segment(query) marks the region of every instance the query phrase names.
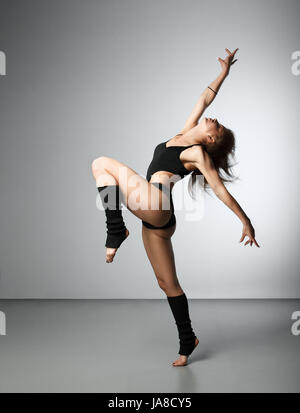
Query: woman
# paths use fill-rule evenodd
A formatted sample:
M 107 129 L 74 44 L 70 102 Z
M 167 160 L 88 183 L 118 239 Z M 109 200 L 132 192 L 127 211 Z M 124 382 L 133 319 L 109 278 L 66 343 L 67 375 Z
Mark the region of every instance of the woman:
M 106 216 L 107 234 L 106 245 L 106 262 L 111 263 L 117 250 L 129 234 L 122 217 L 122 201 L 129 210 L 142 221 L 142 236 L 145 249 L 160 286 L 166 295 L 177 326 L 180 343 L 179 357 L 172 366 L 183 366 L 187 364 L 188 358 L 199 342 L 192 328 L 189 314 L 187 297 L 181 287 L 177 277 L 171 239 L 176 227 L 176 221 L 172 198 L 172 188 L 177 180 L 192 172 L 192 181 L 197 174 L 203 175 L 205 184 L 211 187 L 219 199 L 223 201 L 239 218 L 244 226 L 240 243 L 247 235 L 249 239 L 244 243 L 259 246 L 255 238 L 255 232 L 250 220 L 237 202 L 225 187 L 224 182 L 228 180 L 220 176 L 221 169 L 230 176 L 228 158 L 234 153 L 235 143 L 233 132 L 219 123 L 217 119 L 203 118 L 198 122 L 205 109 L 211 104 L 225 79 L 229 74 L 231 65 L 235 63 L 234 56 L 238 49 L 232 53 L 226 48 L 227 55 L 225 59 L 218 58 L 221 66 L 221 74 L 204 90 L 180 133 L 168 141 L 160 143 L 155 149 L 152 162 L 149 166 L 146 179 L 137 174 L 133 169 L 114 159 L 103 156 L 93 160 L 92 169 L 104 208 Z

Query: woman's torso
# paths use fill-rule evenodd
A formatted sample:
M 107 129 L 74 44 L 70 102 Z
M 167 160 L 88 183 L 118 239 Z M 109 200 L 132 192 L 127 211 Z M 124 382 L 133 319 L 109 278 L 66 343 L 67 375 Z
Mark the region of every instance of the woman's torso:
M 183 145 L 184 144 L 178 145 L 178 139 L 173 139 L 179 136 L 184 136 L 179 134 L 174 137 L 157 145 L 154 150 L 153 157 L 147 171 L 147 180 L 150 182 L 160 182 L 164 184 L 170 184 L 171 189 L 178 180 L 180 180 L 197 168 L 192 163 L 184 160 L 186 154 L 189 148 L 201 144 Z M 182 144 L 182 137 L 181 142 Z

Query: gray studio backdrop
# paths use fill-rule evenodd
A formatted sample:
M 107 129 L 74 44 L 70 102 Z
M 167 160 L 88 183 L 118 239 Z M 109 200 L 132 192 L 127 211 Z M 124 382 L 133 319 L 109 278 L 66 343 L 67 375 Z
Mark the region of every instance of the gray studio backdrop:
M 237 143 L 235 174 L 241 178 L 228 188 L 252 220 L 261 249 L 239 244 L 242 228 L 240 221 L 215 195 L 205 197 L 205 213 L 197 222 L 188 221 L 184 210 L 177 210 L 177 230 L 173 238 L 178 277 L 189 298 L 283 298 L 300 296 L 299 266 L 299 150 L 300 146 L 299 125 L 300 76 L 292 73 L 292 53 L 300 49 L 300 1 L 254 1 L 98 0 L 2 0 L 0 14 L 0 50 L 6 54 L 6 76 L 0 76 L 1 105 L 0 188 L 0 298 L 160 298 L 164 296 L 159 288 L 142 244 L 140 221 L 126 209 L 124 216 L 131 235 L 119 251 L 113 264 L 105 264 L 105 220 L 103 211 L 97 209 L 97 192 L 90 168 L 93 159 L 102 155 L 113 157 L 128 165 L 144 176 L 155 146 L 178 133 L 203 89 L 217 76 L 219 69 L 218 56 L 225 57 L 224 48 L 239 48 L 238 59 L 215 101 L 204 115 L 214 117 L 235 131 Z M 188 183 L 184 180 L 175 186 L 174 201 L 177 209 L 181 190 Z

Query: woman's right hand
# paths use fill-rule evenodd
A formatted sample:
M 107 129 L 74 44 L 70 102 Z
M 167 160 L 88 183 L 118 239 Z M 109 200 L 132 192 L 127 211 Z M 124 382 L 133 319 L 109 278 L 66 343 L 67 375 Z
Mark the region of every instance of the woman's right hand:
M 244 223 L 242 236 L 239 242 L 241 242 L 244 240 L 245 236 L 248 236 L 249 238 L 245 243 L 244 245 L 248 245 L 246 244 L 250 243 L 251 247 L 254 242 L 257 247 L 260 247 L 256 240 L 255 239 L 255 231 L 250 221 L 246 222 L 248 223 Z
M 238 59 L 233 60 L 236 52 L 237 52 L 238 48 L 232 53 L 231 53 L 229 49 L 225 48 L 225 49 L 228 54 L 228 55 L 225 59 L 221 59 L 220 56 L 218 59 L 221 65 L 221 69 L 223 74 L 228 75 L 230 70 L 230 66 L 234 64 L 237 60 Z

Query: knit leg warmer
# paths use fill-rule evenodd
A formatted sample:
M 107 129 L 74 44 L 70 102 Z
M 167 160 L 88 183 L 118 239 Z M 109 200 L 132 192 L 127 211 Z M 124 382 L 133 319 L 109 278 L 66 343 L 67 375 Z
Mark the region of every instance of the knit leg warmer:
M 178 333 L 180 342 L 180 348 L 178 354 L 185 355 L 190 355 L 195 347 L 195 343 L 196 335 L 195 335 L 191 325 L 191 321 L 189 316 L 188 301 L 185 293 L 178 296 L 171 297 L 167 297 L 172 312 L 178 329 Z
M 122 211 L 120 199 L 120 194 L 119 185 L 109 185 L 98 187 L 99 194 L 105 211 L 106 217 L 107 237 L 105 245 L 108 248 L 118 248 L 126 237 L 126 227 L 122 215 Z

